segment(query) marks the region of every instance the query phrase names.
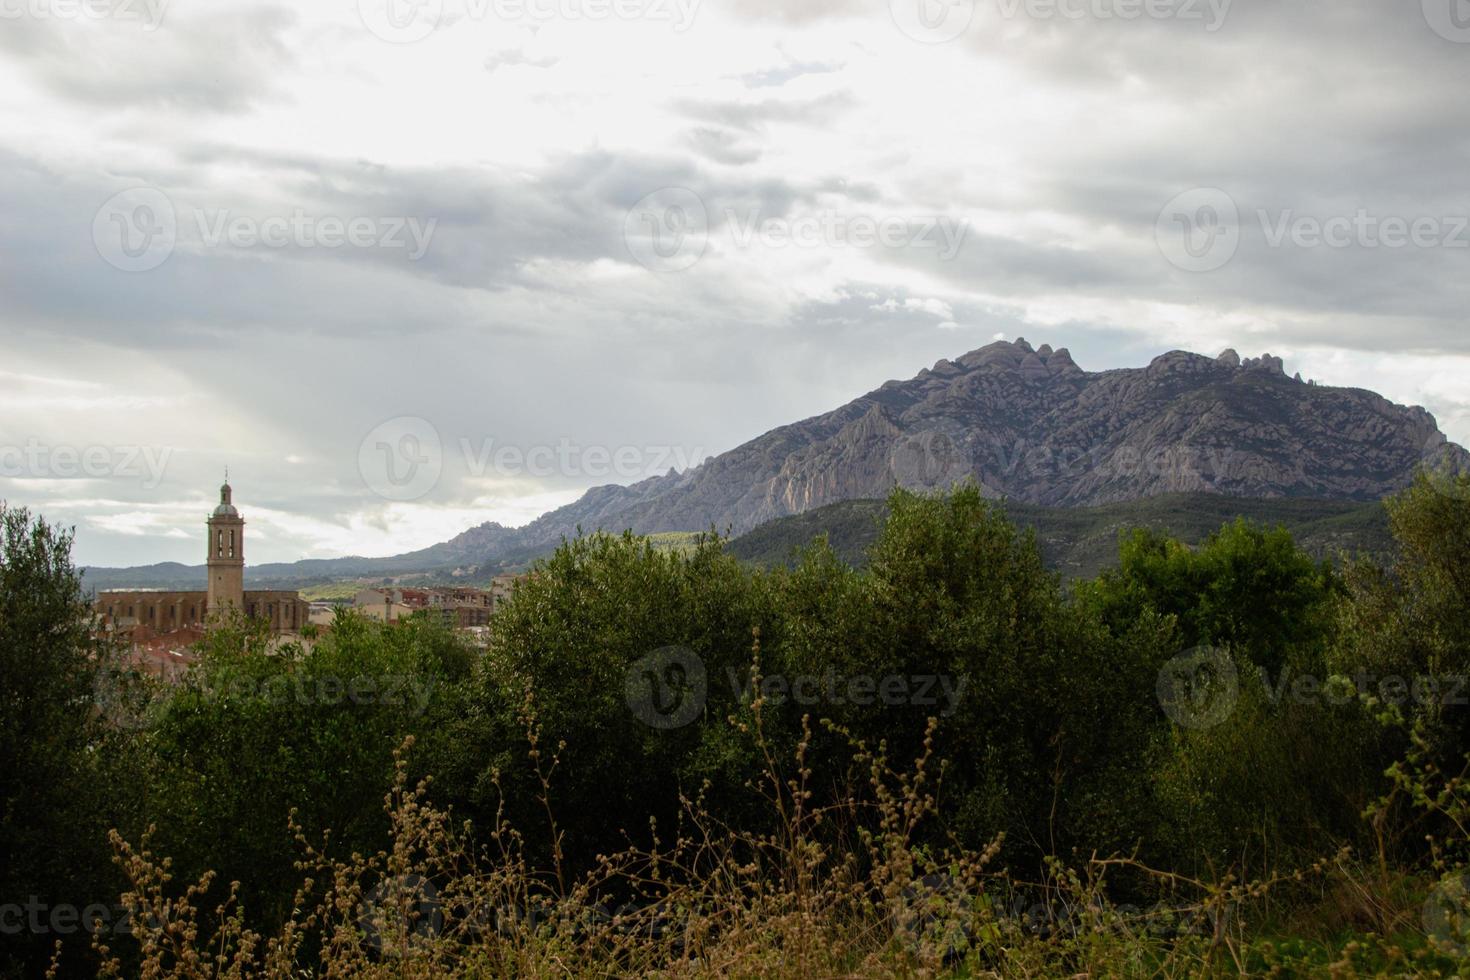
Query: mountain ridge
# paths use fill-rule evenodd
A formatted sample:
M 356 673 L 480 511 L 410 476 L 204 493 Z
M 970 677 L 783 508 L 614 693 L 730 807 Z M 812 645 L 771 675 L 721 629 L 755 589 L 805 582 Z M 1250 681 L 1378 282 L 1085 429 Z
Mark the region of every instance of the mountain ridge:
M 1144 367 L 1084 371 L 1065 349 L 1018 340 L 993 343 L 926 368 L 907 380 L 891 380 L 835 409 L 775 428 L 682 473 L 674 470 L 627 485 L 605 484 L 517 529 L 487 521 L 430 547 L 384 559 L 311 559 L 279 566 L 281 574 L 377 574 L 460 565 L 475 566 L 543 552 L 579 529 L 651 533 L 715 528 L 738 536 L 766 522 L 846 500 L 882 498 L 894 487 L 931 490 L 973 479 L 987 496 L 1047 507 L 1089 507 L 1174 493 L 1202 493 L 1238 497 L 1372 501 L 1407 486 L 1420 464 L 1446 457 L 1460 472 L 1470 468 L 1470 453 L 1448 441 L 1424 407 L 1398 405 L 1367 389 L 1326 386 L 1286 376 L 1280 357 L 1241 358 L 1233 349 L 1212 357 L 1178 349 L 1159 355 Z

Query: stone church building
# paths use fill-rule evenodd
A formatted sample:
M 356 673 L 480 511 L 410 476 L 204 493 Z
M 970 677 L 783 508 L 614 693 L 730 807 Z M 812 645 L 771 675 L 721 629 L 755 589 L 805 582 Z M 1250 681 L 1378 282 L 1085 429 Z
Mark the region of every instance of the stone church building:
M 232 606 L 243 611 L 247 617 L 266 619 L 274 633 L 295 633 L 309 622 L 309 604 L 295 591 L 244 590 L 244 521 L 232 501 L 232 489 L 227 481 L 220 489 L 220 503 L 207 519 L 207 590 L 195 592 L 145 591 L 106 591 L 97 593 L 94 607 L 104 624 L 118 630 L 145 629 L 160 633 L 183 629 L 201 629 L 217 614 Z

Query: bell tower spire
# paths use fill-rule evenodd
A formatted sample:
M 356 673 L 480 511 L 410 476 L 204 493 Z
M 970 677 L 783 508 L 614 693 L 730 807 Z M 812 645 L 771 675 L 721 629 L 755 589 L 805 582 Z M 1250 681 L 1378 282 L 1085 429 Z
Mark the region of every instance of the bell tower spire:
M 232 491 L 226 470 L 226 479 L 220 490 L 220 502 L 207 520 L 207 612 L 210 618 L 226 614 L 227 607 L 232 606 L 240 611 L 244 611 L 243 568 L 244 521 L 232 502 Z

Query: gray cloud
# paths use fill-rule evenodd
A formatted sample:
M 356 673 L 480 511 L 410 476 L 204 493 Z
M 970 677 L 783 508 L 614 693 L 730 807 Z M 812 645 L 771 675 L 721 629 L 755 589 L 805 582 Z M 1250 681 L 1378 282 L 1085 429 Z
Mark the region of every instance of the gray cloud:
M 266 5 L 205 14 L 178 4 L 156 31 L 33 19 L 6 21 L 0 48 L 36 100 L 29 127 L 0 134 L 0 321 L 9 360 L 125 401 L 121 416 L 176 453 L 165 489 L 0 480 L 0 496 L 85 521 L 91 497 L 125 508 L 201 504 L 228 461 L 256 507 L 339 528 L 392 525 L 355 470 L 359 440 L 385 418 L 428 417 L 445 439 L 504 444 L 675 445 L 711 453 L 988 342 L 996 333 L 1067 346 L 1088 370 L 1139 363 L 1212 330 L 1246 354 L 1285 348 L 1344 358 L 1470 355 L 1470 248 L 1273 247 L 1256 216 L 1469 216 L 1470 47 L 1436 36 L 1413 3 L 1234 4 L 1217 32 L 1186 21 L 1002 18 L 1000 0 L 981 0 L 969 31 L 950 43 L 924 47 L 901 36 L 885 4 L 739 2 L 732 12 L 761 42 L 700 74 L 679 44 L 700 44 L 704 19 L 643 68 L 658 84 L 609 99 L 586 64 L 599 50 L 561 40 L 563 24 L 518 47 L 488 26 L 483 42 L 438 48 L 478 25 L 452 25 L 418 46 L 382 44 L 351 23 L 320 29 L 302 12 Z M 974 221 L 955 259 L 917 248 L 767 251 L 730 246 L 730 214 L 784 219 L 825 211 Z M 394 249 L 206 247 L 193 215 L 309 216 L 418 218 L 435 226 L 421 259 Z M 91 235 L 98 208 L 118 191 L 143 184 L 163 189 L 181 216 L 179 243 L 166 263 L 148 273 L 124 273 L 104 262 Z M 1221 187 L 1245 219 L 1235 257 L 1213 273 L 1171 266 L 1153 237 L 1160 210 L 1179 191 Z M 710 249 L 686 271 L 654 274 L 639 266 L 622 238 L 628 211 L 656 190 L 689 188 L 708 210 Z M 195 543 L 163 537 L 196 521 L 191 510 L 138 537 L 83 524 L 83 557 L 194 559 Z M 0 414 L 0 440 L 82 439 L 107 417 L 50 411 L 43 387 Z M 453 459 L 422 507 L 475 509 L 482 500 L 585 486 L 568 474 L 512 487 L 489 486 Z M 354 135 L 272 130 L 273 110 L 336 96 L 361 89 Z M 453 105 L 464 137 L 421 148 L 377 139 L 415 121 L 397 114 Z M 399 103 L 372 87 L 378 64 L 400 84 L 452 57 L 465 57 L 475 80 L 455 89 L 438 77 Z M 311 550 L 287 528 L 260 525 L 270 558 L 293 558 Z M 1443 420 L 1457 410 L 1453 380 L 1421 389 Z M 946 86 L 915 88 L 914 66 L 945 68 Z M 176 394 L 183 406 L 131 408 L 127 398 Z M 911 113 L 927 121 L 911 140 L 890 138 Z M 538 112 L 501 117 L 496 108 L 529 100 Z
M 290 96 L 275 81 L 295 60 L 282 35 L 295 24 L 295 15 L 286 7 L 268 5 L 251 9 L 199 12 L 159 2 L 160 22 L 152 29 L 138 19 L 110 18 L 85 26 L 62 18 L 6 20 L 0 43 L 10 55 L 28 64 L 37 78 L 50 90 L 65 99 L 102 110 L 159 108 L 185 112 L 238 114 L 271 100 Z M 128 9 L 145 10 L 146 3 L 128 4 Z

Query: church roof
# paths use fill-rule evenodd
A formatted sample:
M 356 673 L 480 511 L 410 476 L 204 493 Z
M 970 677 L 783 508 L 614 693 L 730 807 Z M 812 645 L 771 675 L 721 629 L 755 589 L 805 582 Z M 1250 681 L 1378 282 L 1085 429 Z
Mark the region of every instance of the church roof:
M 213 512 L 213 517 L 239 517 L 239 512 L 233 505 L 231 500 L 232 490 L 227 481 L 220 488 L 220 503 Z

